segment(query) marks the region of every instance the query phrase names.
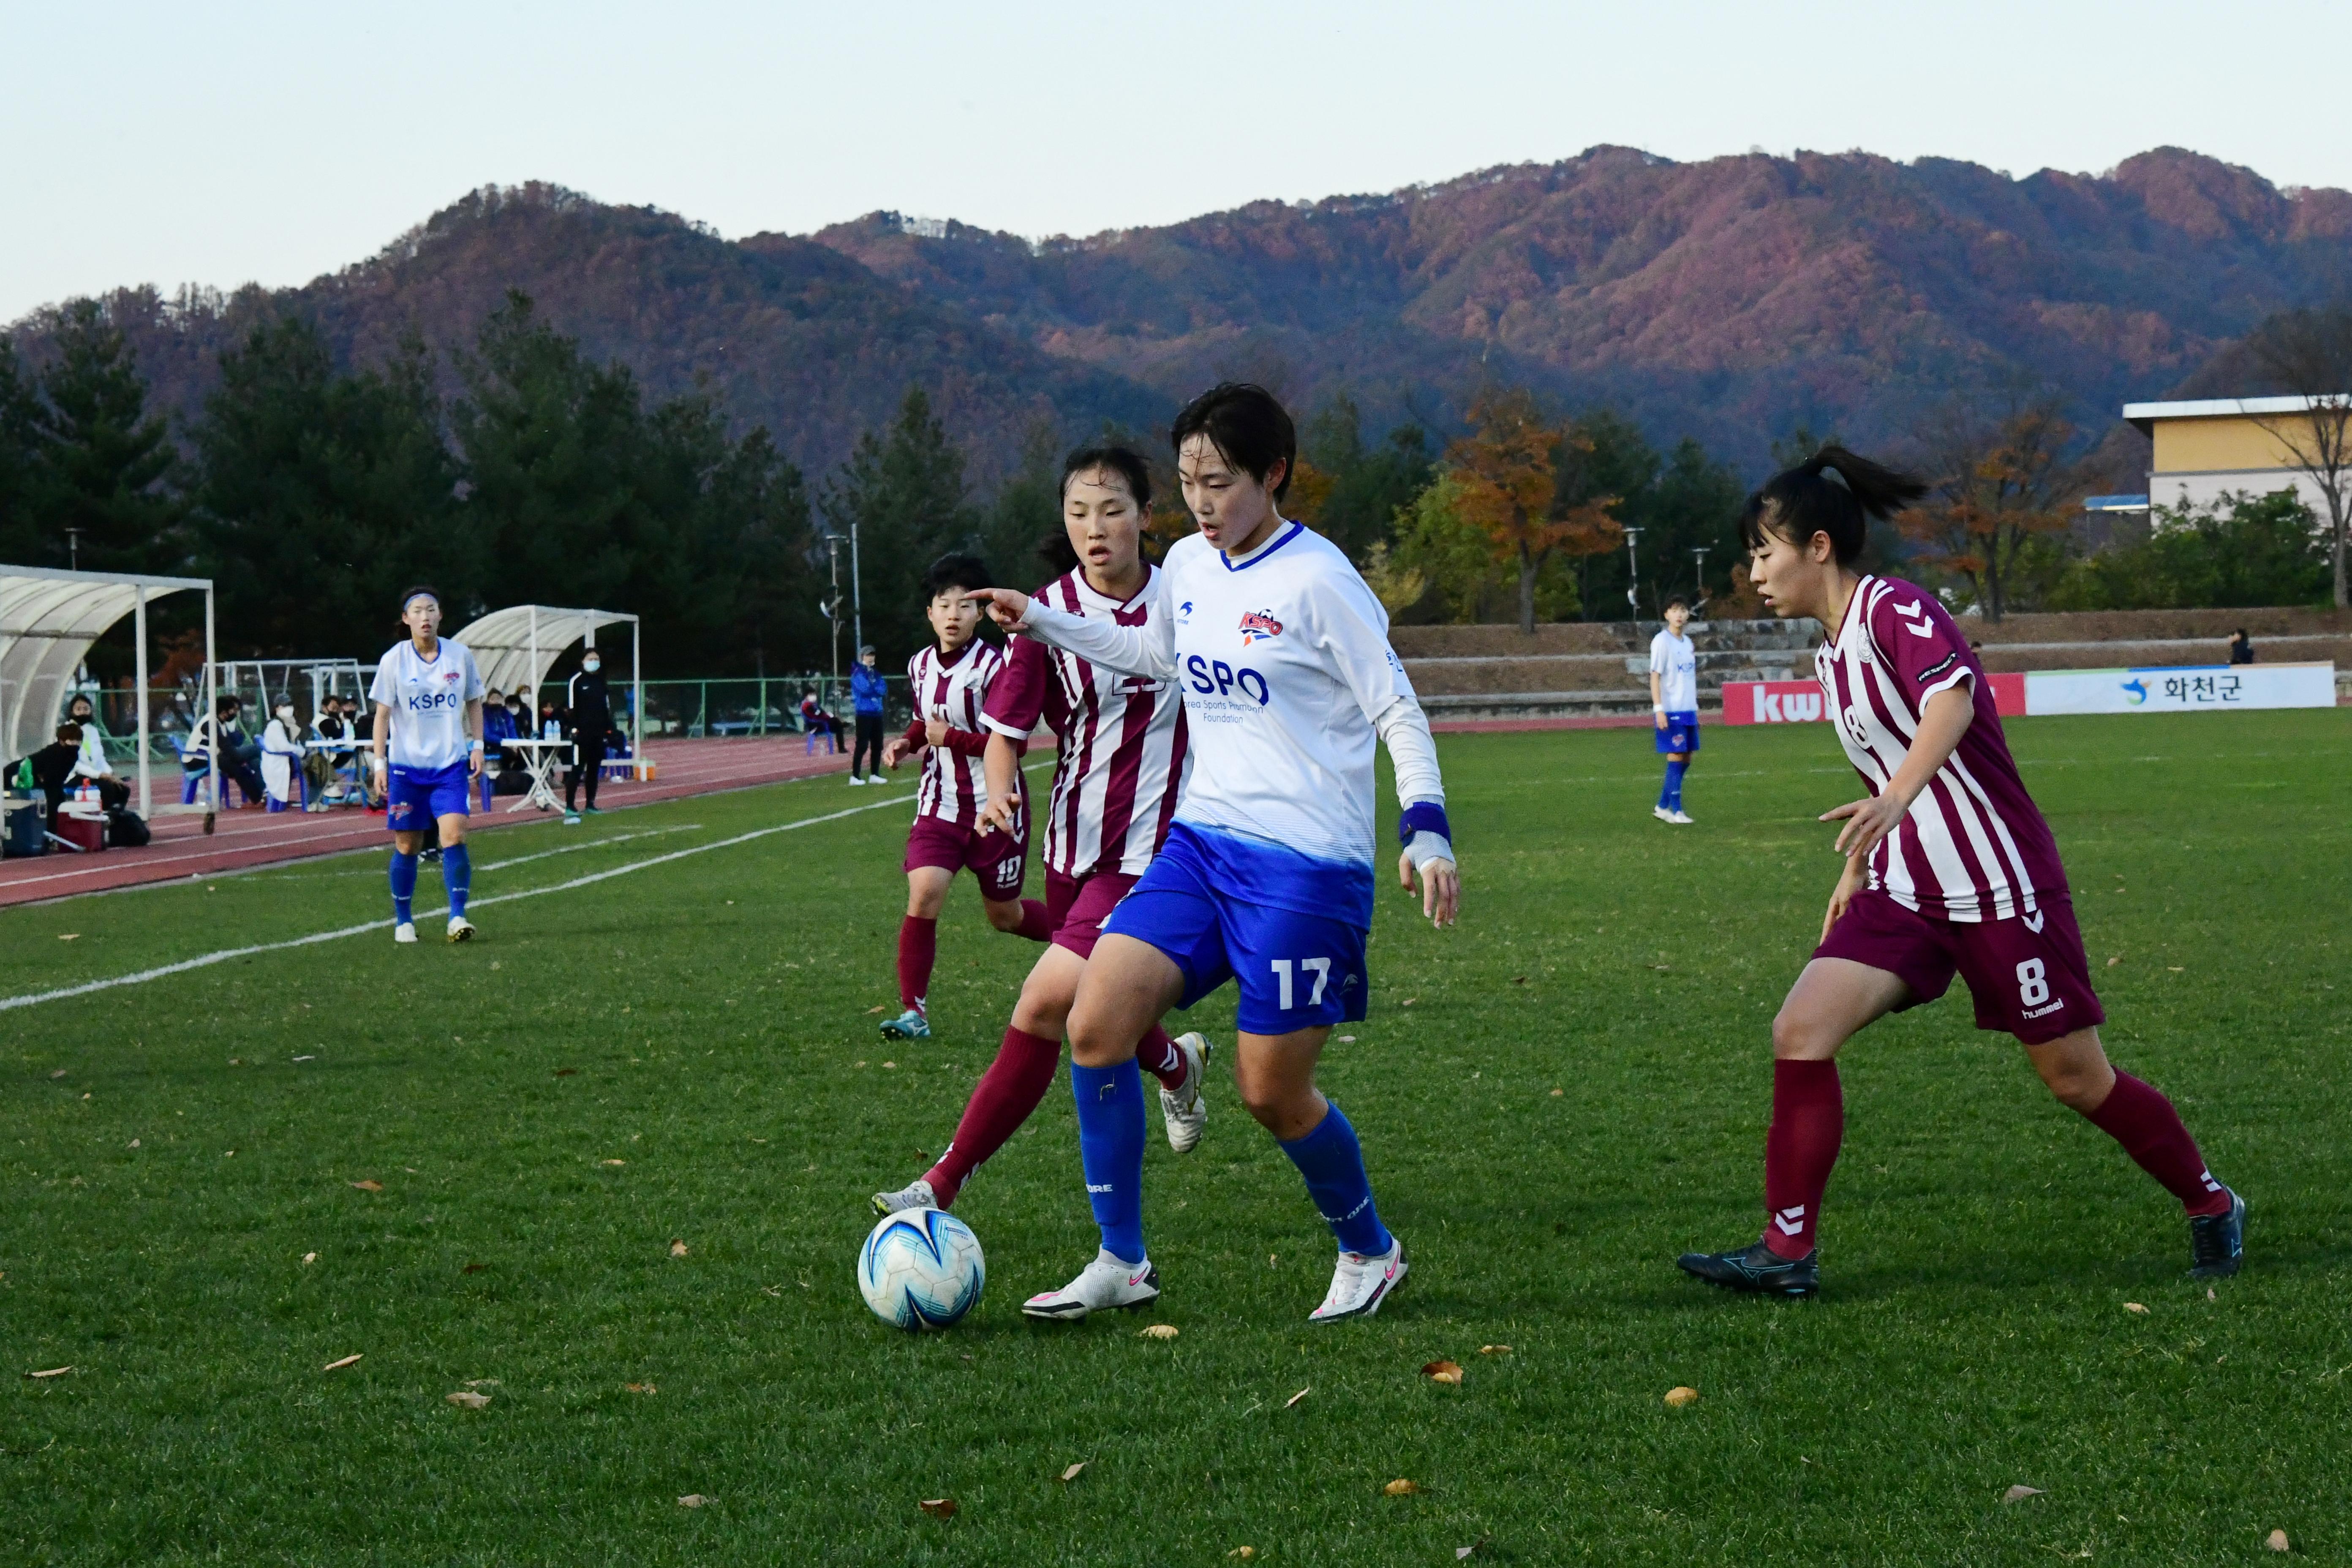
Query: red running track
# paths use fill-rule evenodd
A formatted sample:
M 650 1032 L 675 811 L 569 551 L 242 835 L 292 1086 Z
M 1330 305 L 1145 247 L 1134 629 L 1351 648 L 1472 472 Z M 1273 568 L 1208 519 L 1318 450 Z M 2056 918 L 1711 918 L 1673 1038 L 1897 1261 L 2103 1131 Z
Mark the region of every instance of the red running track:
M 142 849 L 113 848 L 87 856 L 55 848 L 47 856 L 0 861 L 0 907 L 176 879 L 192 879 L 385 844 L 388 838 L 383 816 L 356 808 L 338 808 L 325 813 L 268 812 L 257 806 L 223 811 L 210 837 L 203 835 L 201 816 L 160 816 L 152 825 L 152 841 Z M 805 752 L 801 737 L 783 740 L 716 739 L 655 742 L 646 748 L 657 775 L 651 783 L 608 781 L 600 785 L 599 804 L 610 807 L 631 806 L 846 770 L 846 762 L 837 754 Z M 509 812 L 513 797 L 502 797 L 490 816 L 475 816 L 470 831 L 552 818 L 534 811 Z

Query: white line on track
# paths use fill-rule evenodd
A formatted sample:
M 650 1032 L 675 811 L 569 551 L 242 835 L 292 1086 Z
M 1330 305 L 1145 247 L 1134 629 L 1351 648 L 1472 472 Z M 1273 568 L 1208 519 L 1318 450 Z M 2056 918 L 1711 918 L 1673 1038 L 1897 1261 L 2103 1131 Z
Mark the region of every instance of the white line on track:
M 312 945 L 390 928 L 392 921 L 380 920 L 286 940 L 215 952 L 147 970 L 43 992 L 0 998 L 0 1012 L 78 997 L 110 989 L 147 983 L 239 958 Z M 579 889 L 646 868 L 809 826 L 833 822 L 868 811 L 914 802 L 915 795 L 868 802 L 831 813 L 757 829 L 723 839 L 673 851 L 547 886 L 470 900 L 476 908 Z M 427 920 L 446 913 L 446 909 L 424 912 Z

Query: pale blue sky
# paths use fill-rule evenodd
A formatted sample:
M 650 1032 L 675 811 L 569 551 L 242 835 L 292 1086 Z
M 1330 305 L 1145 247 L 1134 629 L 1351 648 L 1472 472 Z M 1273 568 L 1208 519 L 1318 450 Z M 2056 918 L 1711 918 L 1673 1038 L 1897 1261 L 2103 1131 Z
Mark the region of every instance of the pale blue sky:
M 768 228 L 802 232 L 883 206 L 1037 236 L 1165 222 L 1246 201 L 1387 190 L 1503 163 L 1557 159 L 1607 141 L 1689 161 L 1759 146 L 1959 156 L 2023 174 L 2042 166 L 2095 172 L 2155 144 L 2186 144 L 2290 184 L 2352 185 L 2342 70 L 2352 51 L 2352 5 L 2282 0 L 2258 8 L 2183 4 L 1755 5 L 1318 4 L 1071 5 L 69 5 L 0 0 L 0 322 L 73 294 L 131 283 L 293 284 L 366 256 L 469 187 L 541 178 L 610 201 L 658 205 L 738 236 Z

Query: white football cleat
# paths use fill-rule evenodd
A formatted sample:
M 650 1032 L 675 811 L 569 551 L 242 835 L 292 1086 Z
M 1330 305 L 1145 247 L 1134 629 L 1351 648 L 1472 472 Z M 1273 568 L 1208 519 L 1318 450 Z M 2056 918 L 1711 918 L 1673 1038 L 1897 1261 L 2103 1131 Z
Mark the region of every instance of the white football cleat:
M 1391 1247 L 1386 1254 L 1374 1256 L 1341 1251 L 1328 1293 L 1320 1306 L 1310 1316 L 1310 1321 L 1321 1323 L 1373 1316 L 1407 1273 L 1408 1266 L 1401 1239 L 1392 1238 Z
M 875 1193 L 869 1201 L 873 1212 L 878 1216 L 886 1217 L 892 1214 L 912 1209 L 939 1207 L 934 1190 L 927 1179 L 919 1179 L 898 1191 Z
M 1189 1152 L 1198 1145 L 1205 1124 L 1206 1106 L 1202 1086 L 1213 1046 L 1200 1033 L 1186 1033 L 1173 1042 L 1186 1061 L 1186 1074 L 1181 1090 L 1171 1091 L 1162 1085 L 1158 1093 L 1169 1145 L 1178 1153 Z
M 418 940 L 414 923 L 409 921 L 396 923 L 394 939 L 396 943 L 406 944 L 415 943 Z
M 1677 825 L 1693 825 L 1695 820 L 1679 808 L 1675 808 L 1664 817 L 1668 822 Z
M 1096 1258 L 1066 1287 L 1028 1298 L 1021 1309 L 1024 1315 L 1040 1319 L 1077 1321 L 1098 1310 L 1129 1310 L 1151 1304 L 1160 1295 L 1159 1276 L 1147 1258 L 1131 1266 L 1100 1248 Z
M 1656 819 L 1665 822 L 1670 822 L 1674 820 L 1672 813 L 1663 805 L 1654 805 L 1653 809 L 1653 815 Z
M 461 916 L 452 916 L 446 923 L 446 940 L 453 944 L 469 941 L 476 933 L 476 929 L 470 921 Z

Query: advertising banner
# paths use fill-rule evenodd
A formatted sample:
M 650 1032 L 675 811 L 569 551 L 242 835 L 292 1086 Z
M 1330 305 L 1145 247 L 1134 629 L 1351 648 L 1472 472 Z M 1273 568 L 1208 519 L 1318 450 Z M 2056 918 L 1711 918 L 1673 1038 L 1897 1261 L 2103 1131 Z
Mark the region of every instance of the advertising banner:
M 2162 667 L 1990 674 L 1988 679 L 2001 716 L 2334 707 L 2336 679 L 2333 662 L 2231 666 Z M 1722 689 L 1724 724 L 1748 724 L 1820 721 L 1830 718 L 1819 683 L 1808 680 L 1727 683 Z
M 2335 666 L 2331 663 L 2137 668 L 2121 669 L 2042 671 L 2027 675 L 2026 710 L 2029 714 L 2166 712 L 2244 709 L 2332 707 L 2336 704 Z
M 1818 721 L 1830 718 L 1819 682 L 1805 680 L 1726 683 L 1723 689 L 1723 723 L 1742 724 Z M 1989 675 L 1997 711 L 2005 717 L 2027 713 L 2027 675 L 2011 673 Z

